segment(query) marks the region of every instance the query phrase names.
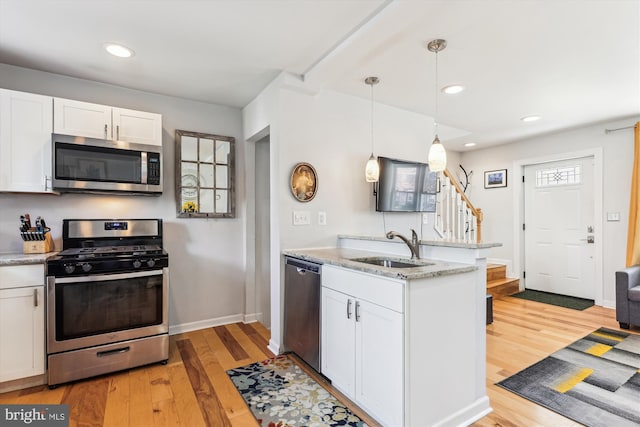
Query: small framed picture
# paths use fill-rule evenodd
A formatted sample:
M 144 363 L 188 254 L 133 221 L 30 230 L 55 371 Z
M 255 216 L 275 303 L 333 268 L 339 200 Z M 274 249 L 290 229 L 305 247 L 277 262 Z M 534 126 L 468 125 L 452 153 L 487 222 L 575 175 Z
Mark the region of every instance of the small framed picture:
M 316 171 L 314 167 L 308 163 L 299 163 L 294 166 L 291 175 L 290 188 L 294 197 L 301 202 L 308 202 L 314 198 L 316 194 L 318 185 L 318 180 Z
M 490 188 L 507 187 L 507 169 L 499 169 L 501 170 L 485 171 L 484 174 L 484 188 Z

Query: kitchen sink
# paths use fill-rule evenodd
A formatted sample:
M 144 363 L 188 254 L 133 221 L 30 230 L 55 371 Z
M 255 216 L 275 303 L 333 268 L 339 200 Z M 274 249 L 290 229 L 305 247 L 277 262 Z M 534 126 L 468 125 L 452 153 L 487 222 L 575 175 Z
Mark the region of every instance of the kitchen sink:
M 352 258 L 351 261 L 359 262 L 368 264 L 390 268 L 413 268 L 434 265 L 434 263 L 417 260 L 405 259 L 389 257 L 372 257 Z

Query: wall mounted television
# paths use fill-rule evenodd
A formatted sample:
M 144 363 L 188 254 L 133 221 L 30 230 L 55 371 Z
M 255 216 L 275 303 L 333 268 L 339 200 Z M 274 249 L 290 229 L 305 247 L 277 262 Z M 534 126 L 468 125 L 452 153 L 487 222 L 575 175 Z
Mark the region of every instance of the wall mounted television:
M 383 157 L 378 157 L 380 172 L 379 181 L 375 184 L 376 206 L 376 211 L 381 212 L 435 212 L 436 208 L 437 178 L 437 173 L 429 170 L 428 164 Z

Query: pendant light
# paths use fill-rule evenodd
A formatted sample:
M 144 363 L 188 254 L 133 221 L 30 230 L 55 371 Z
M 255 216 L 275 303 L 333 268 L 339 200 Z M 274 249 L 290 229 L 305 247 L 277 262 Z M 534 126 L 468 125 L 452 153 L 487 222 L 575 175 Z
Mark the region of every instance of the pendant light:
M 371 154 L 367 162 L 365 170 L 365 175 L 366 181 L 371 183 L 378 182 L 379 176 L 379 166 L 378 162 L 373 153 L 374 149 L 373 126 L 373 111 L 374 107 L 373 98 L 373 86 L 379 83 L 379 79 L 376 77 L 368 77 L 364 80 L 366 84 L 371 86 Z
M 435 102 L 434 131 L 435 137 L 429 149 L 428 158 L 428 163 L 430 171 L 437 172 L 445 171 L 447 161 L 445 148 L 441 143 L 438 136 L 438 122 L 437 124 L 438 115 L 438 53 L 446 48 L 446 40 L 440 39 L 436 39 L 429 42 L 427 46 L 428 50 L 435 53 L 435 95 L 436 99 Z

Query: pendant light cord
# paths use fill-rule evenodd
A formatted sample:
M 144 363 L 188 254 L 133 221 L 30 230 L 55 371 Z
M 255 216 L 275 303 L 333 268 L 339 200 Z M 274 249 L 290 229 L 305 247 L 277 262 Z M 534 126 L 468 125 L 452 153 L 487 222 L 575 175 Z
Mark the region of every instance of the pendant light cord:
M 435 55 L 435 85 L 434 89 L 435 93 L 435 107 L 434 127 L 435 135 L 437 138 L 438 132 L 438 125 L 439 109 L 439 105 L 438 98 L 439 100 L 438 91 L 438 50 L 436 50 Z
M 374 115 L 374 109 L 373 92 L 373 88 L 374 84 L 371 84 L 371 135 L 371 153 L 373 156 L 374 148 L 374 133 L 373 129 Z

